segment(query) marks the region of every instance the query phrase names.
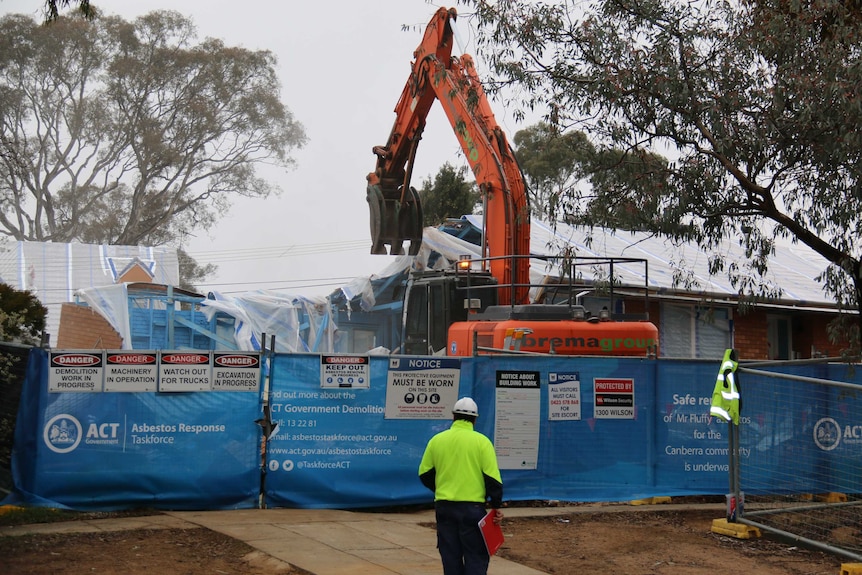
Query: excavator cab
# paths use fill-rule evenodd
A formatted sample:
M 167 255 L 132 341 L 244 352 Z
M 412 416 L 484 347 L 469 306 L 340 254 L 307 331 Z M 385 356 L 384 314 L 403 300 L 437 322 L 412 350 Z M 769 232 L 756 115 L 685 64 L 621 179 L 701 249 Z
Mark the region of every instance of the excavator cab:
M 412 256 L 417 255 L 421 246 L 423 230 L 423 216 L 418 192 L 412 187 L 399 186 L 393 191 L 385 191 L 381 184 L 368 182 L 366 199 L 369 205 L 370 219 L 370 227 L 372 242 L 371 253 L 386 255 L 387 251 L 386 245 L 390 245 L 388 253 L 392 255 L 403 255 L 405 251 L 403 245 L 406 240 L 410 242 L 408 253 Z
M 449 270 L 439 271 L 415 272 L 408 281 L 404 304 L 401 353 L 411 355 L 447 355 L 448 330 L 453 323 L 466 321 L 478 313 L 497 304 L 497 280 L 487 272 L 476 272 L 466 273 Z

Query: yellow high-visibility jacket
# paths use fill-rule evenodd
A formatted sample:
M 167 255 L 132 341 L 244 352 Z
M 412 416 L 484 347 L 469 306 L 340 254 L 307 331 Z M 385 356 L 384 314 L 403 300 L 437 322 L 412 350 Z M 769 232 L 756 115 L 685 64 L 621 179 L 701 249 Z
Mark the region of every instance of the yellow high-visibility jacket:
M 726 421 L 732 421 L 735 425 L 739 425 L 740 397 L 736 372 L 738 366 L 735 351 L 731 349 L 727 349 L 720 367 L 712 396 L 710 415 L 722 418 Z
M 463 420 L 455 420 L 450 428 L 435 435 L 428 442 L 418 470 L 420 479 L 424 485 L 434 492 L 436 501 L 449 501 L 485 503 L 489 500 L 491 508 L 499 508 L 502 503 L 503 490 L 501 477 L 493 444 L 486 436 L 474 430 L 471 422 Z

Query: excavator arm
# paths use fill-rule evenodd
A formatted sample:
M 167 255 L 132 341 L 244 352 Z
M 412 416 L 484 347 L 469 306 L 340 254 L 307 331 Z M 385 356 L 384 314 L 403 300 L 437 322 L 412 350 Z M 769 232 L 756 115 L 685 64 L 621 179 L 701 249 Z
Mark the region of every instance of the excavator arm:
M 386 145 L 372 148 L 378 162 L 375 171 L 368 175 L 367 197 L 371 217 L 372 253 L 386 253 L 385 244 L 389 245 L 391 254 L 404 254 L 403 241 L 410 241 L 409 255 L 417 254 L 421 246 L 423 223 L 419 195 L 410 185 L 413 165 L 428 113 L 435 100 L 439 100 L 471 168 L 484 198 L 485 222 L 483 253 L 489 258 L 491 274 L 505 287 L 500 294 L 500 303 L 526 303 L 529 283 L 529 261 L 521 256 L 530 255 L 530 220 L 525 185 L 515 157 L 504 133 L 496 121 L 470 56 L 452 57 L 453 33 L 451 23 L 458 17 L 455 9 L 440 8 L 429 23 L 422 41 L 415 52 L 410 76 L 395 109 L 396 119 Z

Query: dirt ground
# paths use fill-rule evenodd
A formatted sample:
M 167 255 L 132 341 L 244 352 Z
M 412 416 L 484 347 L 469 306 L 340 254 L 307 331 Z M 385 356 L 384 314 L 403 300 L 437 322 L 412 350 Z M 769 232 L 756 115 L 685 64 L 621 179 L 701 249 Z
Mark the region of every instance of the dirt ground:
M 711 510 L 661 511 L 660 507 L 650 511 L 566 515 L 546 518 L 505 519 L 503 528 L 507 541 L 498 555 L 544 572 L 556 574 L 591 573 L 616 573 L 630 575 L 686 575 L 708 573 L 756 573 L 760 575 L 837 575 L 843 562 L 840 558 L 763 538 L 755 540 L 739 540 L 711 533 L 710 526 L 717 513 Z M 146 530 L 93 534 L 0 537 L 0 574 L 63 575 L 95 574 L 138 575 L 309 575 L 306 571 L 297 569 L 261 554 L 243 543 L 202 528 L 179 530 Z M 489 574 L 494 574 L 493 558 Z

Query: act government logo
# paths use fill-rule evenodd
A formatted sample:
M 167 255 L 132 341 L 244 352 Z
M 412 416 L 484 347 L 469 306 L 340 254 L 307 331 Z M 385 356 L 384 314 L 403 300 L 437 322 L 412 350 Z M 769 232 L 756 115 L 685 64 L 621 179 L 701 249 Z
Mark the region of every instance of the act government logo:
M 841 427 L 835 419 L 831 418 L 821 418 L 815 425 L 813 431 L 813 436 L 815 444 L 823 451 L 831 451 L 838 447 L 841 439 Z
M 60 414 L 51 418 L 45 425 L 43 432 L 43 438 L 45 443 L 49 449 L 57 453 L 67 453 L 73 451 L 80 444 L 82 437 L 82 427 L 79 421 L 73 416 L 66 414 Z

